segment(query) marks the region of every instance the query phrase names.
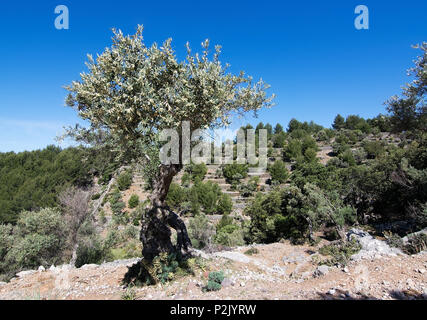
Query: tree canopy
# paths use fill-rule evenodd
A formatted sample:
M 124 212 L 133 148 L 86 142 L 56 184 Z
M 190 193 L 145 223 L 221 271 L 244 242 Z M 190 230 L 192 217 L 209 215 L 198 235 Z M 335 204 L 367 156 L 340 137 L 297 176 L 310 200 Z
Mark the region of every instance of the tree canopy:
M 187 58 L 183 61 L 178 61 L 171 44 L 172 39 L 167 39 L 160 47 L 155 43 L 149 48 L 143 41 L 143 26 L 138 26 L 136 33 L 127 37 L 120 31 L 113 30 L 113 44 L 95 59 L 89 54 L 87 65 L 89 73 L 81 73 L 81 81 L 75 81 L 65 88 L 70 92 L 67 98 L 67 105 L 76 109 L 80 117 L 90 121 L 92 128 L 97 129 L 102 128 L 119 137 L 121 142 L 140 140 L 150 143 L 154 140 L 157 133 L 162 129 L 179 128 L 182 121 L 189 121 L 192 127 L 199 129 L 218 127 L 230 124 L 230 118 L 234 113 L 242 114 L 248 111 L 256 111 L 262 107 L 270 107 L 274 96 L 267 97 L 266 90 L 269 86 L 261 80 L 254 83 L 251 77 L 242 72 L 238 76 L 228 73 L 229 64 L 223 65 L 219 60 L 221 46 L 215 46 L 215 51 L 211 60 L 208 39 L 202 43 L 203 53 L 193 54 L 187 42 Z

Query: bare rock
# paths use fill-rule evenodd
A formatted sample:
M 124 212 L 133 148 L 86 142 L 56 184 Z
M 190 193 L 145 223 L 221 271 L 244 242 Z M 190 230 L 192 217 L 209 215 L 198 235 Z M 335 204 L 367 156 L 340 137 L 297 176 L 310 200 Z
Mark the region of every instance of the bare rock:
M 28 270 L 26 271 L 22 271 L 16 274 L 17 277 L 22 278 L 26 276 L 31 275 L 37 272 L 34 270 Z
M 314 277 L 320 277 L 328 274 L 329 272 L 329 267 L 326 265 L 322 265 L 318 267 L 317 267 L 313 274 Z

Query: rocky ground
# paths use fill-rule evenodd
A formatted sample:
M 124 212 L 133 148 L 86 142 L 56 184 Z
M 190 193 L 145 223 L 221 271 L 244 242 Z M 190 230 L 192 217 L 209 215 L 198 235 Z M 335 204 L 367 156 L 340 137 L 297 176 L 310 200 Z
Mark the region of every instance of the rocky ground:
M 402 299 L 427 299 L 427 251 L 411 256 L 405 255 L 360 232 L 354 232 L 353 236 L 357 237 L 363 248 L 345 268 L 319 266 L 315 263 L 317 252 L 322 243 L 315 247 L 290 245 L 289 242 L 250 246 L 258 249 L 258 253 L 251 255 L 245 254 L 249 247 L 241 247 L 228 251 L 223 251 L 210 254 L 199 252 L 206 259 L 206 269 L 197 271 L 195 275 L 184 277 L 164 285 L 127 289 L 121 283 L 128 266 L 134 264 L 138 259 L 116 261 L 99 265 L 86 265 L 78 269 L 68 266 L 52 267 L 48 270 L 26 271 L 20 273 L 8 283 L 0 283 L 0 299 L 124 299 L 125 297 L 133 299 L 260 299 Z M 221 290 L 214 292 L 203 292 L 202 287 L 206 284 L 209 271 L 223 270 L 226 276 Z

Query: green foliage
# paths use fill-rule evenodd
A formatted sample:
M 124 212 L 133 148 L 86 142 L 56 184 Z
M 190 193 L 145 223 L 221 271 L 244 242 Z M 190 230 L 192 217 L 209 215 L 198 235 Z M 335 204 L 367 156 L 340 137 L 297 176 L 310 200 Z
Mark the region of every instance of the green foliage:
M 245 242 L 242 228 L 234 223 L 234 219 L 228 215 L 223 215 L 216 227 L 215 243 L 231 247 L 240 246 L 244 245 Z
M 77 251 L 77 258 L 75 264 L 76 267 L 78 268 L 86 264 L 99 264 L 103 262 L 107 254 L 105 249 L 102 244 L 101 240 L 98 237 L 94 236 L 93 237 L 85 239 L 79 242 L 79 245 Z
M 97 194 L 95 194 L 91 196 L 91 200 L 98 200 L 101 196 L 100 192 L 99 194 L 98 192 Z
M 268 96 L 266 92 L 269 86 L 262 81 L 254 82 L 251 77 L 242 72 L 237 75 L 233 75 L 226 64 L 221 63 L 219 59 L 221 47 L 216 45 L 212 55 L 209 49 L 209 40 L 202 42 L 202 53 L 193 53 L 188 44 L 186 58 L 182 61 L 178 61 L 169 38 L 160 45 L 154 44 L 148 47 L 143 40 L 143 27 L 139 25 L 134 35 L 125 36 L 120 30 L 113 30 L 113 44 L 95 58 L 89 55 L 87 65 L 88 72 L 82 73 L 80 81 L 74 81 L 66 88 L 69 93 L 66 100 L 67 105 L 78 112 L 79 117 L 90 122 L 91 131 L 98 132 L 100 127 L 107 131 L 116 148 L 127 161 L 141 159 L 141 155 L 147 155 L 147 149 L 159 149 L 158 133 L 164 129 L 179 128 L 183 121 L 191 120 L 192 128 L 221 127 L 229 125 L 232 115 L 258 110 L 263 107 L 271 107 L 274 96 Z M 156 161 L 150 161 L 154 157 L 150 156 L 150 160 L 146 163 L 151 166 L 149 171 L 153 173 L 152 179 L 158 171 Z M 87 129 L 79 129 L 72 132 L 74 137 L 85 136 Z
M 260 253 L 258 252 L 260 251 L 256 248 L 253 247 L 249 249 L 244 252 L 244 254 L 248 255 L 252 255 Z
M 231 199 L 222 193 L 219 185 L 210 181 L 202 182 L 197 178 L 196 181 L 190 188 L 184 188 L 174 183 L 171 184 L 166 201 L 168 205 L 177 210 L 188 211 L 197 216 L 201 209 L 205 214 L 222 214 L 225 212 L 231 211 L 232 205 Z
M 377 141 L 368 141 L 363 143 L 363 147 L 366 153 L 368 158 L 373 159 L 378 157 L 383 154 L 384 154 L 385 150 L 383 145 L 381 142 Z
M 174 253 L 169 254 L 165 252 L 154 258 L 152 262 L 148 262 L 144 260 L 141 260 L 139 268 L 138 277 L 134 283 L 136 285 L 151 285 L 159 283 L 165 284 L 165 283 L 194 272 L 193 268 L 192 259 L 186 259 L 179 255 Z
M 45 207 L 55 207 L 58 203 L 57 195 L 66 188 L 71 185 L 78 186 L 87 186 L 91 184 L 92 178 L 93 165 L 96 161 L 95 157 L 89 156 L 89 149 L 81 148 L 69 148 L 63 150 L 54 146 L 48 146 L 46 149 L 36 151 L 17 153 L 0 153 L 0 223 L 16 223 L 19 213 L 24 210 L 35 210 Z
M 245 164 L 240 164 L 234 163 L 232 164 L 226 164 L 223 168 L 223 173 L 224 177 L 228 183 L 232 184 L 234 182 L 240 182 L 240 180 L 246 178 L 248 174 L 248 166 Z
M 217 208 L 216 210 L 217 214 L 225 215 L 226 214 L 230 214 L 231 212 L 233 207 L 233 203 L 231 197 L 227 194 L 221 194 L 218 199 Z
M 420 45 L 415 46 L 415 48 L 420 49 L 423 53 L 414 61 L 415 66 L 409 70 L 409 75 L 413 76 L 414 80 L 409 83 L 403 88 L 403 92 L 401 97 L 395 96 L 392 97 L 386 102 L 387 106 L 387 111 L 391 113 L 391 121 L 394 131 L 398 132 L 403 131 L 420 131 L 425 133 L 427 129 L 427 110 L 425 102 L 427 98 L 425 98 L 427 82 L 426 70 L 427 52 L 427 43 L 425 41 Z
M 325 261 L 321 262 L 321 264 L 325 264 L 331 266 L 345 266 L 349 261 L 351 256 L 359 252 L 361 248 L 360 244 L 355 240 L 350 241 L 341 241 L 332 244 L 326 245 L 319 249 L 319 253 L 330 258 Z
M 139 197 L 135 194 L 133 194 L 129 199 L 128 204 L 129 208 L 136 208 L 139 204 Z
M 211 243 L 211 239 L 215 232 L 213 226 L 209 222 L 205 214 L 199 214 L 189 220 L 188 233 L 194 247 L 200 249 L 204 248 Z
M 288 187 L 278 188 L 265 195 L 258 194 L 255 198 L 245 210 L 246 214 L 251 217 L 249 228 L 245 236 L 247 242 L 257 242 L 266 243 L 278 241 L 282 238 L 287 238 L 297 242 L 302 241 L 312 236 L 311 232 L 323 225 L 330 224 L 338 228 L 345 224 L 354 222 L 355 216 L 355 211 L 345 206 L 337 193 L 327 193 L 315 185 L 307 184 L 301 189 L 292 185 Z
M 332 126 L 335 130 L 339 130 L 344 128 L 345 126 L 345 121 L 344 117 L 342 117 L 339 113 L 335 118 Z
M 203 289 L 206 291 L 217 291 L 221 289 L 222 287 L 222 281 L 223 281 L 225 277 L 223 272 L 222 271 L 218 271 L 216 272 L 210 272 L 208 277 L 208 281 L 206 287 Z
M 276 160 L 268 169 L 270 173 L 272 181 L 277 181 L 278 183 L 282 183 L 286 182 L 289 177 L 288 169 L 287 169 L 285 164 L 284 162 L 280 160 Z
M 284 156 L 285 160 L 289 161 L 297 159 L 298 157 L 302 155 L 302 143 L 300 140 L 296 139 L 290 139 L 288 143 L 284 150 Z
M 422 251 L 427 249 L 427 235 L 423 233 L 419 233 L 419 234 L 412 235 L 408 237 L 408 242 L 402 248 L 405 253 L 410 254 L 416 254 Z
M 132 173 L 127 171 L 122 173 L 121 173 L 117 179 L 117 184 L 120 191 L 123 191 L 128 190 L 132 183 Z
M 273 135 L 272 139 L 273 143 L 273 146 L 276 148 L 282 148 L 285 144 L 287 135 L 285 134 L 287 133 L 283 132 L 284 131 L 278 133 Z
M 191 181 L 194 182 L 197 180 L 198 180 L 202 181 L 206 175 L 208 170 L 206 164 L 202 163 L 198 164 L 191 163 L 191 164 L 185 167 L 185 172 L 189 174 L 190 176 Z
M 48 265 L 55 264 L 62 261 L 65 244 L 66 226 L 60 212 L 55 209 L 40 209 L 42 210 L 32 212 L 24 211 L 19 214 L 16 226 L 8 225 L 0 225 L 0 274 L 3 274 L 5 278 L 11 277 L 17 272 L 24 269 L 33 269 L 41 265 Z
M 123 293 L 121 297 L 122 300 L 136 300 L 136 292 L 134 287 L 132 286 L 128 287 L 127 287 L 125 291 Z
M 253 195 L 254 193 L 258 191 L 259 181 L 259 177 L 257 176 L 253 176 L 255 177 L 251 177 L 248 182 L 239 186 L 239 190 L 242 197 L 249 197 Z

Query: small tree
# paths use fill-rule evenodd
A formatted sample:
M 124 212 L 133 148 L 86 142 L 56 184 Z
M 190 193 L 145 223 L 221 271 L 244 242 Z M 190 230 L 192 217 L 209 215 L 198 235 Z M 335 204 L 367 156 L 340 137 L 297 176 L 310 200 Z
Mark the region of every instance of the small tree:
M 425 96 L 427 89 L 427 75 L 426 71 L 427 53 L 427 42 L 423 42 L 423 44 L 413 47 L 422 50 L 422 55 L 418 57 L 415 63 L 415 67 L 408 70 L 408 74 L 414 75 L 414 80 L 403 88 L 403 97 L 394 96 L 386 102 L 387 107 L 387 111 L 391 113 L 391 120 L 394 131 L 418 130 L 427 131 L 427 109 Z
M 135 194 L 133 194 L 129 199 L 128 203 L 129 207 L 130 208 L 132 209 L 137 207 L 139 203 L 139 197 Z
M 289 176 L 288 171 L 285 164 L 282 160 L 278 160 L 273 163 L 269 169 L 272 179 L 272 181 L 276 181 L 279 183 L 285 183 Z
M 172 179 L 182 169 L 182 144 L 179 145 L 180 164 L 171 164 L 161 163 L 155 157 L 156 152 L 147 152 L 159 148 L 158 135 L 162 129 L 175 129 L 179 132 L 183 121 L 189 121 L 192 128 L 204 129 L 221 127 L 230 124 L 231 116 L 271 106 L 273 97 L 268 97 L 266 93 L 268 86 L 261 80 L 255 84 L 242 71 L 238 76 L 227 72 L 228 65 L 223 66 L 219 59 L 221 47 L 216 45 L 212 60 L 209 54 L 209 40 L 202 42 L 203 53 L 193 55 L 187 43 L 187 60 L 179 62 L 176 57 L 171 45 L 171 39 L 166 40 L 160 47 L 156 43 L 149 47 L 145 45 L 142 37 L 143 27 L 138 25 L 136 35 L 124 36 L 122 32 L 114 30 L 113 45 L 94 59 L 89 54 L 88 73 L 81 73 L 81 81 L 75 81 L 65 88 L 69 91 L 66 104 L 76 109 L 80 117 L 90 121 L 91 127 L 85 130 L 78 128 L 72 132 L 73 136 L 86 135 L 92 131 L 106 131 L 115 144 L 127 158 L 139 159 L 146 158 L 153 174 L 151 201 L 154 208 L 142 216 L 141 238 L 143 245 L 143 256 L 146 261 L 150 262 L 162 252 L 170 253 L 188 249 L 191 243 L 184 223 L 180 217 L 164 205 Z M 176 229 L 178 234 L 176 247 L 172 244 L 170 227 Z
M 339 113 L 335 118 L 332 126 L 335 130 L 339 130 L 344 128 L 345 126 L 345 121 L 344 117 L 342 117 Z

